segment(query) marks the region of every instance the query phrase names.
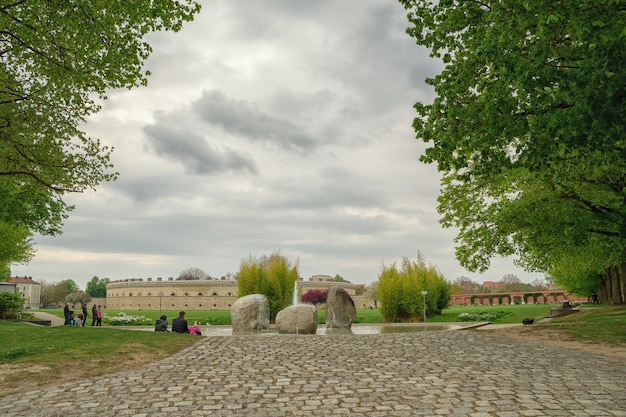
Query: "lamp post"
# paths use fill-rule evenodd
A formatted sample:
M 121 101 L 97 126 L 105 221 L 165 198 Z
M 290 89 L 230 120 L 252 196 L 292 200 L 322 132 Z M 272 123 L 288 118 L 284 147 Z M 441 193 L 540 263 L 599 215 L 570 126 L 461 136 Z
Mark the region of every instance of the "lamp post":
M 421 293 L 423 297 L 424 316 L 424 320 L 425 324 L 427 322 L 426 309 L 426 305 L 425 298 L 427 294 L 427 291 L 421 291 Z
M 158 295 L 160 299 L 159 308 L 159 313 L 161 316 L 162 308 L 162 297 L 164 296 L 163 292 L 159 292 Z

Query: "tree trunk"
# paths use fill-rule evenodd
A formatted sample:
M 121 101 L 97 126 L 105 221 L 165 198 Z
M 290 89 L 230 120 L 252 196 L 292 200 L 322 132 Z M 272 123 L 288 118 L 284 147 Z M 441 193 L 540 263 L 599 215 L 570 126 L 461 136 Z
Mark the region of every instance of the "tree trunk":
M 597 290 L 599 301 L 602 303 L 608 303 L 610 299 L 610 268 L 606 268 L 604 276 L 602 280 L 601 284 Z

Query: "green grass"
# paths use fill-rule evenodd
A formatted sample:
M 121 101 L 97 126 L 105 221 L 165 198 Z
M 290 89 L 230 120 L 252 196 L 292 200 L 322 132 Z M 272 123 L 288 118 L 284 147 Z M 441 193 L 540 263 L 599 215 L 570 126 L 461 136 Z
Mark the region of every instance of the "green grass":
M 490 320 L 483 320 L 498 324 L 521 323 L 524 318 L 530 317 L 538 321 L 545 317 L 549 316 L 549 309 L 555 307 L 555 303 L 550 305 L 508 305 L 486 306 L 456 306 L 444 309 L 443 314 L 428 318 L 429 322 L 437 323 L 450 322 L 460 322 L 459 315 L 463 313 L 477 313 L 484 312 L 497 317 Z M 186 319 L 191 323 L 198 321 L 203 324 L 220 325 L 231 325 L 231 316 L 229 310 L 186 310 Z M 161 314 L 158 310 L 112 310 L 108 309 L 103 311 L 108 315 L 113 316 L 121 313 L 137 316 L 145 316 L 153 323 L 163 314 L 167 315 L 169 323 L 178 316 L 179 310 L 162 310 Z M 354 323 L 369 324 L 383 323 L 383 317 L 378 309 L 357 309 L 357 316 Z M 63 319 L 63 309 L 46 309 L 44 310 L 34 310 L 50 313 Z M 318 309 L 318 324 L 324 324 L 325 309 Z M 91 316 L 87 321 L 87 325 L 91 325 Z M 108 324 L 105 319 L 104 326 Z
M 589 342 L 593 343 L 598 342 L 607 343 L 613 345 L 622 345 L 626 344 L 626 307 L 622 306 L 593 306 L 595 307 L 581 309 L 579 312 L 559 318 L 551 319 L 550 325 L 564 331 L 574 340 Z
M 229 310 L 186 310 L 186 320 L 191 323 L 198 321 L 204 325 L 208 324 L 213 325 L 231 325 L 231 316 Z M 106 309 L 102 312 L 109 316 L 114 316 L 123 313 L 133 316 L 143 316 L 149 319 L 151 323 L 155 323 L 162 314 L 166 315 L 170 324 L 174 318 L 178 317 L 180 310 L 162 310 L 160 313 L 159 310 L 122 310 Z M 61 318 L 64 318 L 63 309 L 44 309 L 40 310 L 31 310 L 53 314 Z M 91 310 L 88 309 L 89 316 L 87 320 L 87 325 L 90 326 L 92 321 Z M 106 318 L 102 325 L 108 325 Z M 78 315 L 79 309 L 73 309 Z
M 0 392 L 6 393 L 15 392 L 25 386 L 35 388 L 59 381 L 60 377 L 68 374 L 79 379 L 117 371 L 167 357 L 197 342 L 197 338 L 192 336 L 118 329 L 114 327 L 81 327 L 67 326 L 49 327 L 32 325 L 16 322 L 0 321 L 0 366 L 10 367 L 3 370 L 4 378 L 0 384 Z M 12 368 L 20 369 L 17 373 L 8 372 Z
M 534 318 L 536 322 L 548 316 L 550 308 L 554 308 L 556 304 L 542 305 L 527 304 L 529 305 L 506 305 L 484 306 L 455 306 L 444 309 L 441 315 L 427 318 L 429 322 L 437 323 L 442 322 L 457 322 L 461 321 L 458 316 L 462 313 L 478 313 L 485 312 L 489 315 L 497 317 L 483 321 L 489 321 L 495 324 L 504 324 L 521 323 L 524 318 Z

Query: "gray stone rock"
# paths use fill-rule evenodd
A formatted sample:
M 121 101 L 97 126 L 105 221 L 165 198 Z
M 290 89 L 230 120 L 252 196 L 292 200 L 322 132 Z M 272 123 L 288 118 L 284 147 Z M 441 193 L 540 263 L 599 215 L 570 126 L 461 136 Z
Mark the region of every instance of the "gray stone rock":
M 288 307 L 278 312 L 275 322 L 277 329 L 280 334 L 316 334 L 317 328 L 317 311 L 316 307 L 310 304 L 300 304 Z
M 251 294 L 238 299 L 232 304 L 231 313 L 232 328 L 233 332 L 243 332 L 257 330 L 264 330 L 269 328 L 270 320 L 270 313 L 269 302 L 265 296 L 261 294 Z
M 325 313 L 325 318 L 326 328 L 339 328 L 350 329 L 353 322 L 356 317 L 356 310 L 354 302 L 348 293 L 344 289 L 336 287 L 331 287 L 327 294 Z

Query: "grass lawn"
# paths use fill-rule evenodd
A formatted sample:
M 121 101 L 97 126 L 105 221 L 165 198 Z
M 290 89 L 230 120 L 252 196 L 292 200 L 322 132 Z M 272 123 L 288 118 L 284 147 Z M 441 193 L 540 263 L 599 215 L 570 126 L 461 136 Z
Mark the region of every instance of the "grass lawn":
M 541 305 L 528 304 L 526 305 L 505 305 L 483 306 L 455 306 L 444 309 L 441 315 L 427 318 L 429 322 L 458 322 L 463 321 L 460 317 L 461 313 L 475 314 L 479 317 L 477 321 L 487 321 L 496 324 L 503 324 L 522 323 L 523 318 L 533 318 L 536 322 L 548 316 L 550 308 L 554 308 L 556 304 Z
M 607 343 L 613 345 L 626 345 L 626 307 L 622 306 L 595 306 L 592 308 L 585 308 L 576 313 L 560 318 L 556 318 L 550 321 L 550 324 L 555 327 L 557 326 L 568 334 L 572 339 L 587 342 L 598 342 Z
M 197 321 L 204 325 L 208 324 L 215 325 L 231 325 L 231 316 L 229 310 L 186 310 L 185 318 L 191 324 Z M 148 319 L 150 324 L 154 324 L 159 317 L 163 314 L 167 316 L 170 326 L 173 319 L 179 316 L 179 310 L 162 310 L 160 313 L 159 310 L 118 310 L 106 309 L 102 311 L 107 316 L 115 316 L 121 313 L 131 316 L 142 316 Z M 53 314 L 61 318 L 64 318 L 63 309 L 44 309 L 40 310 L 32 310 Z M 91 315 L 91 310 L 88 309 L 89 316 L 87 320 L 87 325 L 91 325 L 92 320 Z M 110 323 L 105 317 L 103 321 L 104 327 Z M 80 309 L 77 308 L 73 310 L 78 314 Z
M 536 322 L 549 315 L 549 309 L 555 307 L 555 303 L 547 305 L 507 305 L 485 306 L 456 306 L 444 309 L 443 314 L 428 318 L 429 322 L 437 323 L 462 321 L 459 317 L 461 313 L 487 314 L 474 321 L 487 321 L 497 324 L 521 323 L 524 318 L 534 318 Z M 202 324 L 221 325 L 231 325 L 230 310 L 186 310 L 186 319 L 191 323 L 198 321 Z M 130 316 L 143 316 L 149 320 L 149 324 L 153 324 L 162 314 L 166 314 L 169 323 L 178 316 L 179 310 L 162 310 L 161 314 L 158 310 L 108 310 L 103 310 L 106 315 L 113 316 L 123 313 Z M 364 324 L 383 323 L 383 317 L 378 309 L 357 309 L 357 316 L 354 322 Z M 63 309 L 57 309 L 36 310 L 53 314 L 63 318 Z M 318 309 L 318 324 L 324 324 L 325 309 Z M 102 321 L 105 326 L 110 323 L 106 319 Z M 87 319 L 87 324 L 91 325 L 91 318 Z
M 27 387 L 31 389 L 66 380 L 88 380 L 90 377 L 127 369 L 167 357 L 199 341 L 197 337 L 189 335 L 122 330 L 114 327 L 80 327 L 66 326 L 52 327 L 36 326 L 23 323 L 0 321 L 0 391 L 4 394 L 20 391 Z

